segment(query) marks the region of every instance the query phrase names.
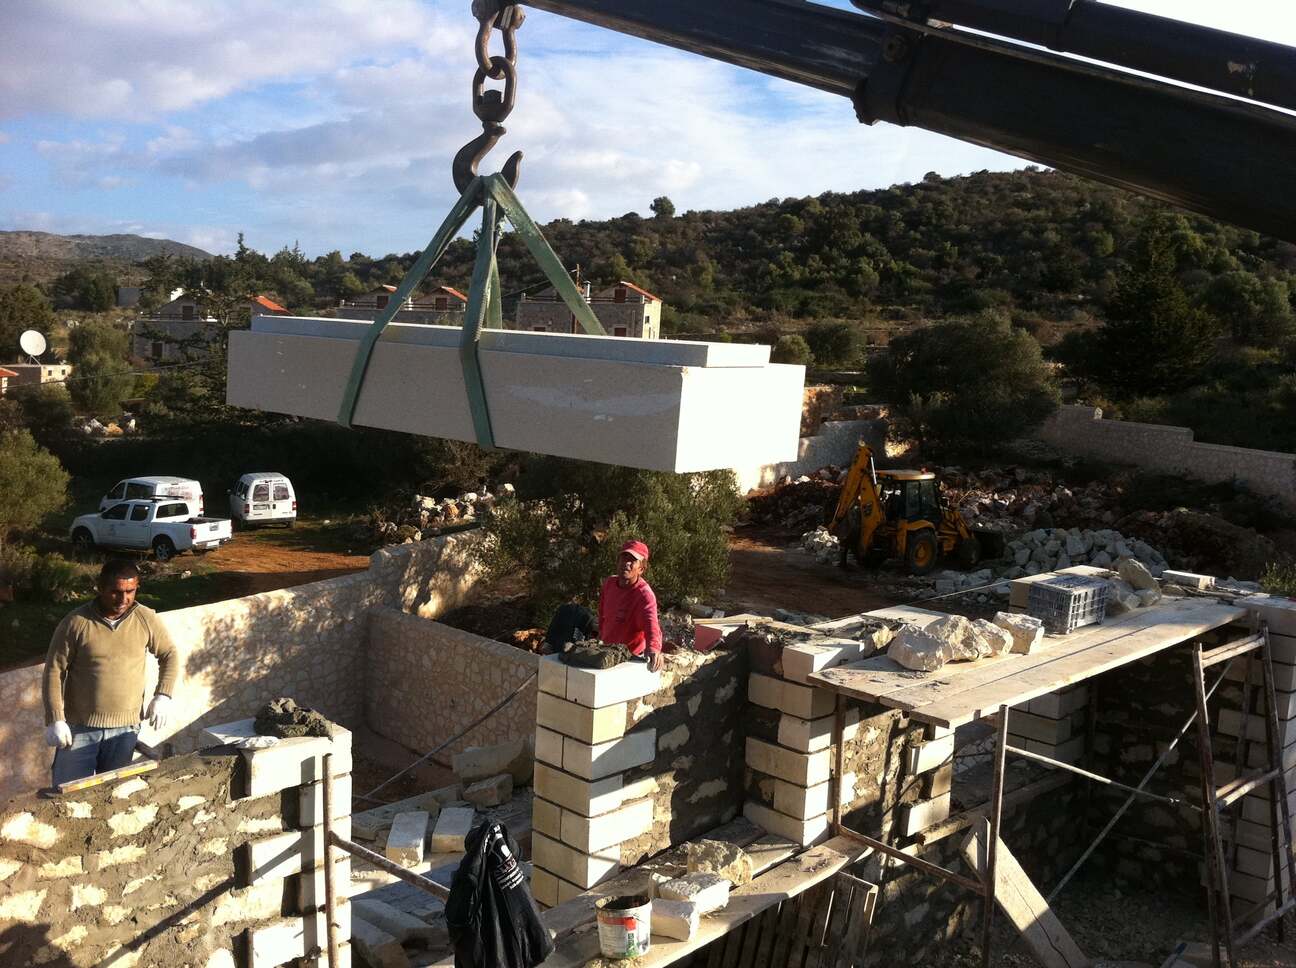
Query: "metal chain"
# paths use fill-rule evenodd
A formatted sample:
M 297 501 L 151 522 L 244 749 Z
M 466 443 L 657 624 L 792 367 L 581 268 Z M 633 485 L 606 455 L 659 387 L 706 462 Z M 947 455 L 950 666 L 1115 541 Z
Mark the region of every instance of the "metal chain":
M 505 133 L 502 123 L 512 112 L 516 101 L 516 61 L 517 53 L 516 32 L 525 20 L 525 11 L 520 5 L 496 0 L 473 0 L 472 11 L 479 23 L 474 45 L 477 68 L 472 81 L 472 111 L 482 123 L 483 133 L 467 144 L 456 154 L 452 168 L 455 184 L 462 193 L 476 175 L 479 163 Z M 516 151 L 505 164 L 503 172 L 511 186 L 515 186 L 522 153 Z M 490 54 L 491 35 L 496 29 L 502 34 L 504 51 L 503 56 Z M 487 79 L 503 82 L 503 88 L 486 90 Z

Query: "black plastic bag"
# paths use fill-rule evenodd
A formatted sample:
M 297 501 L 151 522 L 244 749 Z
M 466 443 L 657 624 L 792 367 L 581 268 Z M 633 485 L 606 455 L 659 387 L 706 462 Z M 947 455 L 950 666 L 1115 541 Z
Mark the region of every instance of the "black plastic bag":
M 555 950 L 548 932 L 542 924 L 519 859 L 517 845 L 502 824 L 492 821 L 473 830 L 465 840 L 465 855 L 454 876 L 445 909 L 449 936 L 454 947 L 456 968 L 531 968 L 546 959 Z

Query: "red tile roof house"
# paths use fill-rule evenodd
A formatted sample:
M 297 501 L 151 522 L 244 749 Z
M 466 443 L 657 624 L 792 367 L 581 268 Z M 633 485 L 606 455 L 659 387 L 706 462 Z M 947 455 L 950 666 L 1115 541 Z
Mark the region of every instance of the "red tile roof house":
M 394 318 L 395 322 L 447 325 L 462 325 L 468 297 L 450 286 L 438 286 L 425 291 L 416 293 L 409 297 Z M 388 307 L 391 297 L 396 291 L 396 286 L 384 285 L 369 292 L 341 302 L 334 312 L 338 318 L 372 320 Z
M 620 281 L 592 295 L 586 292 L 586 298 L 609 335 L 653 339 L 660 338 L 662 301 L 659 297 L 627 281 Z M 549 287 L 531 295 L 523 294 L 517 308 L 514 328 L 519 330 L 562 333 L 581 332 L 573 314 L 562 302 L 553 288 Z

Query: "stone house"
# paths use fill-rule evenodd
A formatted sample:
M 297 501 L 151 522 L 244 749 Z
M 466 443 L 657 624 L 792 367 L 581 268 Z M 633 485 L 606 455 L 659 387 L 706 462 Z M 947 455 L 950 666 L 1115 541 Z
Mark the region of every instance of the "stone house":
M 71 364 L 61 362 L 52 364 L 32 363 L 6 364 L 0 371 L 0 395 L 8 390 L 23 386 L 32 386 L 65 381 L 74 369 Z
M 19 374 L 7 368 L 0 367 L 0 397 L 7 391 L 10 379 L 17 378 Z
M 156 362 L 175 362 L 207 356 L 210 344 L 219 334 L 219 322 L 204 309 L 200 296 L 180 292 L 154 312 L 140 315 L 131 324 L 132 352 L 134 356 Z
M 628 281 L 620 281 L 593 294 L 587 282 L 583 294 L 609 335 L 650 339 L 661 338 L 661 299 Z M 559 333 L 581 333 L 579 323 L 551 286 L 532 295 L 523 294 L 518 305 L 513 328 L 518 330 Z
M 458 326 L 462 325 L 468 297 L 450 286 L 438 286 L 425 292 L 417 292 L 408 297 L 394 318 L 394 322 Z M 335 312 L 337 317 L 347 319 L 374 320 L 389 307 L 390 300 L 396 291 L 396 286 L 384 285 L 376 289 L 340 303 Z

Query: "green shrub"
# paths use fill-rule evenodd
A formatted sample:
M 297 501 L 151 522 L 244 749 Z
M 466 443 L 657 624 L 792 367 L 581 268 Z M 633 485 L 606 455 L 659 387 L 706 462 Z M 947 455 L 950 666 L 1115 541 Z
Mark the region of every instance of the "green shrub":
M 804 339 L 815 360 L 822 366 L 846 366 L 855 363 L 861 349 L 861 340 L 859 330 L 849 322 L 820 322 L 813 325 L 807 330 Z
M 30 584 L 32 598 L 43 601 L 59 602 L 68 600 L 75 597 L 82 591 L 86 581 L 80 568 L 76 563 L 56 554 L 46 554 L 38 556 L 31 571 Z
M 1267 592 L 1288 597 L 1296 597 L 1296 564 L 1287 563 L 1283 564 L 1275 563 L 1270 563 L 1260 578 L 1260 584 Z
M 500 580 L 525 576 L 530 586 L 535 621 L 544 623 L 557 605 L 572 600 L 594 603 L 603 578 L 613 573 L 620 545 L 632 537 L 646 542 L 652 551 L 647 578 L 663 605 L 690 596 L 704 598 L 723 585 L 728 573 L 728 528 L 736 519 L 742 505 L 731 470 L 679 475 L 542 457 L 532 462 L 521 484 L 519 500 L 498 503 L 484 526 L 485 539 L 474 551 L 488 578 Z
M 771 362 L 786 364 L 809 365 L 814 362 L 814 357 L 805 339 L 797 334 L 787 334 L 779 337 L 771 352 Z
M 69 477 L 57 458 L 38 445 L 29 432 L 23 430 L 0 433 L 0 547 L 4 544 L 11 531 L 33 529 L 48 515 L 61 509 L 67 502 L 67 488 Z

